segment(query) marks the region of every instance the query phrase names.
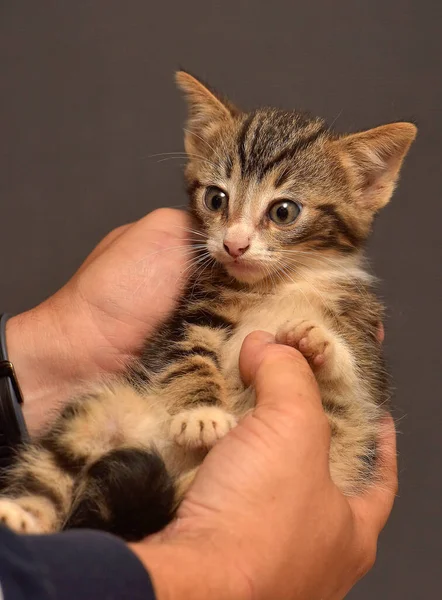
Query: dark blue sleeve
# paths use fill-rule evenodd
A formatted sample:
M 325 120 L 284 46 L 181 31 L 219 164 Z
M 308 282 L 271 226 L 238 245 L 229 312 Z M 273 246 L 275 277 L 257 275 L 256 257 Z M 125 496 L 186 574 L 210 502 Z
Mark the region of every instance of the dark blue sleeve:
M 115 537 L 104 533 L 85 530 L 75 530 L 47 536 L 19 536 L 0 526 L 0 581 L 3 600 L 156 600 L 149 576 L 141 563 L 122 541 Z

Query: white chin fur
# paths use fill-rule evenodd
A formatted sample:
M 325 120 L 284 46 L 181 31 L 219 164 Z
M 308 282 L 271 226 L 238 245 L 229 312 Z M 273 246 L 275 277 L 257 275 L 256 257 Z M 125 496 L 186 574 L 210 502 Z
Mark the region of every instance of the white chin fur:
M 242 283 L 248 283 L 252 284 L 257 282 L 263 279 L 265 275 L 264 271 L 255 267 L 249 269 L 245 268 L 240 270 L 231 265 L 226 265 L 225 263 L 224 267 L 229 275 L 233 277 L 238 281 Z

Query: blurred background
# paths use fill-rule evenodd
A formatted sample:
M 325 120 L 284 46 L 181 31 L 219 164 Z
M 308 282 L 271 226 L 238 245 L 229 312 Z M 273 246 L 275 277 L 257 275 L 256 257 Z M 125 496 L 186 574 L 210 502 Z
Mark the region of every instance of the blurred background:
M 0 309 L 17 312 L 30 308 L 58 289 L 70 276 L 101 237 L 113 228 L 161 206 L 185 206 L 181 160 L 164 160 L 154 154 L 181 151 L 185 106 L 173 84 L 173 72 L 181 65 L 205 79 L 245 109 L 263 105 L 306 108 L 334 123 L 338 131 L 361 129 L 400 119 L 415 118 L 420 133 L 409 154 L 395 198 L 378 218 L 369 251 L 373 268 L 382 280 L 382 294 L 388 306 L 386 349 L 395 382 L 395 411 L 399 432 L 400 491 L 392 517 L 381 538 L 376 568 L 348 595 L 352 600 L 437 598 L 441 595 L 442 513 L 441 431 L 442 427 L 441 300 L 441 172 L 442 88 L 440 64 L 442 49 L 442 3 L 428 0 L 315 1 L 271 0 L 193 0 L 152 3 L 145 0 L 3 0 L 0 4 Z

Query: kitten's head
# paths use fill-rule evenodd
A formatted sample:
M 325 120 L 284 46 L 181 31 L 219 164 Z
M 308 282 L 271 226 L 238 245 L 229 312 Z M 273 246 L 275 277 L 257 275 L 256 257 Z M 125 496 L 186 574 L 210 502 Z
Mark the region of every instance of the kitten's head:
M 314 264 L 319 256 L 335 261 L 358 252 L 369 234 L 374 214 L 389 201 L 397 181 L 401 164 L 416 134 L 416 128 L 412 123 L 400 122 L 349 135 L 337 135 L 327 128 L 323 120 L 295 111 L 290 112 L 273 109 L 261 109 L 245 114 L 186 72 L 180 71 L 176 76 L 178 84 L 187 97 L 189 113 L 184 146 L 189 157 L 186 172 L 192 211 L 202 229 L 207 235 L 207 249 L 214 259 L 231 275 L 241 282 L 252 284 L 277 273 L 290 276 L 299 264 Z

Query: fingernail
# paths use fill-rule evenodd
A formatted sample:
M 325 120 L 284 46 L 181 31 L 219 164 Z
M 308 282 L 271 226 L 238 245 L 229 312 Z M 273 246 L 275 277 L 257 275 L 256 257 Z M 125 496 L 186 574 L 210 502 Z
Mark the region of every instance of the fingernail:
M 257 331 L 256 334 L 259 334 L 259 341 L 260 341 L 264 344 L 268 344 L 275 343 L 275 336 L 272 334 L 268 332 L 264 331 Z

